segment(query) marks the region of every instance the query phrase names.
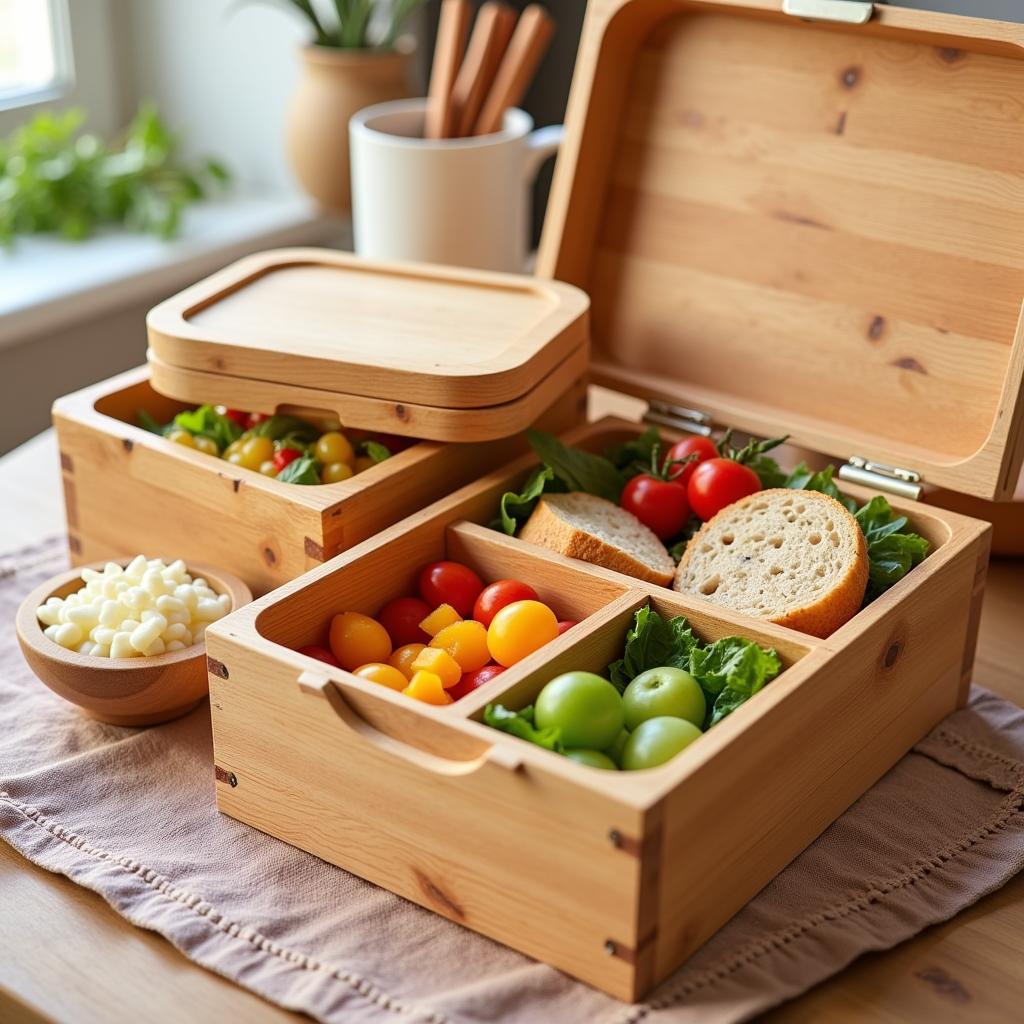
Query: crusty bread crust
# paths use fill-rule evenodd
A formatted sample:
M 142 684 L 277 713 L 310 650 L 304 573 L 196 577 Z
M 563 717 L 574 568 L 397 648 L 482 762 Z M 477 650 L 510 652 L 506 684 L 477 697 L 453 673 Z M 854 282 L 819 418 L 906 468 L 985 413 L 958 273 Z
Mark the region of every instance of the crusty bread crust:
M 672 582 L 673 574 L 670 570 L 663 572 L 638 560 L 627 552 L 590 533 L 575 527 L 565 521 L 542 498 L 518 535 L 521 540 L 649 582 L 666 587 Z
M 757 492 L 727 507 L 705 523 L 687 546 L 676 572 L 673 589 L 712 601 L 820 638 L 827 637 L 860 611 L 868 580 L 869 564 L 866 541 L 857 521 L 837 500 L 817 492 L 787 490 L 779 488 Z M 750 556 L 755 573 L 772 560 L 771 549 L 750 539 L 747 517 L 751 509 L 765 502 L 772 510 L 786 498 L 791 501 L 799 494 L 801 503 L 826 513 L 850 551 L 839 572 L 834 572 L 818 593 L 800 593 L 806 589 L 799 584 L 793 586 L 794 598 L 784 607 L 753 610 L 737 597 L 736 591 L 744 585 L 731 586 L 728 578 L 711 594 L 701 593 L 701 579 L 733 564 L 740 552 Z M 798 519 L 788 522 L 780 516 L 771 520 L 771 531 L 794 537 L 798 543 L 813 532 Z M 731 545 L 728 556 L 722 554 L 723 535 Z M 735 545 L 726 535 L 736 534 Z

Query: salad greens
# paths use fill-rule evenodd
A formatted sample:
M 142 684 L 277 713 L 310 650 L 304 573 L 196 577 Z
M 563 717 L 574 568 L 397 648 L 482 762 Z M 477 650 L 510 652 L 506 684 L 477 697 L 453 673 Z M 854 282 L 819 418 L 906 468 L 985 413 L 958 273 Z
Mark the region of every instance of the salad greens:
M 854 515 L 866 537 L 870 567 L 865 606 L 887 590 L 929 554 L 928 540 L 908 530 L 908 518 L 894 512 L 885 497 L 877 496 L 861 508 L 856 501 L 842 495 L 834 481 L 835 468 L 831 465 L 814 472 L 803 462 L 787 474 L 767 452 L 785 439 L 751 443 L 741 450 L 731 446 L 731 431 L 727 431 L 717 447 L 727 457 L 738 457 L 757 473 L 763 488 L 778 487 L 818 491 L 836 499 Z M 602 455 L 567 446 L 554 436 L 531 429 L 527 437 L 542 465 L 530 475 L 519 491 L 507 491 L 500 499 L 499 514 L 491 526 L 512 536 L 530 516 L 542 494 L 581 490 L 618 503 L 624 485 L 636 474 L 648 471 L 660 438 L 656 429 L 650 426 L 641 436 L 611 447 Z M 693 516 L 680 535 L 667 544 L 670 554 L 678 562 L 688 542 L 702 523 Z
M 485 709 L 484 720 L 487 725 L 549 750 L 562 753 L 561 730 L 557 728 L 538 729 L 534 723 L 533 705 L 526 707 L 517 712 L 509 709 L 500 704 L 492 704 Z
M 203 405 L 193 410 L 186 410 L 179 413 L 168 424 L 160 425 L 146 410 L 139 410 L 138 415 L 140 425 L 150 432 L 165 436 L 177 429 L 182 429 L 195 436 L 204 436 L 213 440 L 221 452 L 242 435 L 243 429 L 239 424 L 210 405 Z
M 666 620 L 647 605 L 636 611 L 633 625 L 627 633 L 623 657 L 608 666 L 608 677 L 621 693 L 637 675 L 652 668 L 666 666 L 684 669 L 694 677 L 705 693 L 708 711 L 703 729 L 709 728 L 747 700 L 778 675 L 782 666 L 774 650 L 762 648 L 755 643 L 736 636 L 726 637 L 706 645 L 696 637 L 685 618 L 678 616 Z
M 318 461 L 308 454 L 303 454 L 289 462 L 277 475 L 276 479 L 285 482 L 306 485 L 316 485 L 321 483 L 321 479 Z

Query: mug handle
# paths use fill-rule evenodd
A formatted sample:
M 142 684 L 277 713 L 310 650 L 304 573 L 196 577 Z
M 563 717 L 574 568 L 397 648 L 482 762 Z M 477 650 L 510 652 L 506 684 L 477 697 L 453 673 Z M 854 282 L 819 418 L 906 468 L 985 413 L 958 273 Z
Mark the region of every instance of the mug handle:
M 555 154 L 565 138 L 565 130 L 564 125 L 551 125 L 533 131 L 526 137 L 527 153 L 524 168 L 524 173 L 527 181 L 532 181 L 538 172 L 542 164 L 551 156 Z

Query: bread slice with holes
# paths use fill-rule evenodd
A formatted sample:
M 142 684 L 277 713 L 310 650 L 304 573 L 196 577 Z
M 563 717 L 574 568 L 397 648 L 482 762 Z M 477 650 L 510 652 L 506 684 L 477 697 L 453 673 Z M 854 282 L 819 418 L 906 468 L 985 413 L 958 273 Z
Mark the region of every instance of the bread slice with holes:
M 519 533 L 521 539 L 563 554 L 609 568 L 661 586 L 668 586 L 673 578 L 675 563 L 665 547 L 655 534 L 628 511 L 605 499 L 582 492 L 544 495 Z
M 855 615 L 863 603 L 869 568 L 866 542 L 857 520 L 836 500 L 822 493 L 779 488 L 757 492 L 723 509 L 698 531 L 687 546 L 676 572 L 673 589 L 818 637 L 825 638 Z

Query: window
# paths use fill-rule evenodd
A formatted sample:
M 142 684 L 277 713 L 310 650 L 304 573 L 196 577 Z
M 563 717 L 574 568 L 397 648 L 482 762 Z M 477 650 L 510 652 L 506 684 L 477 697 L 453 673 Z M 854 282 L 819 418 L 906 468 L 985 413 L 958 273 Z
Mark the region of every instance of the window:
M 73 74 L 67 17 L 66 0 L 0 0 L 0 109 L 22 106 L 54 98 L 62 94 L 73 83 Z

